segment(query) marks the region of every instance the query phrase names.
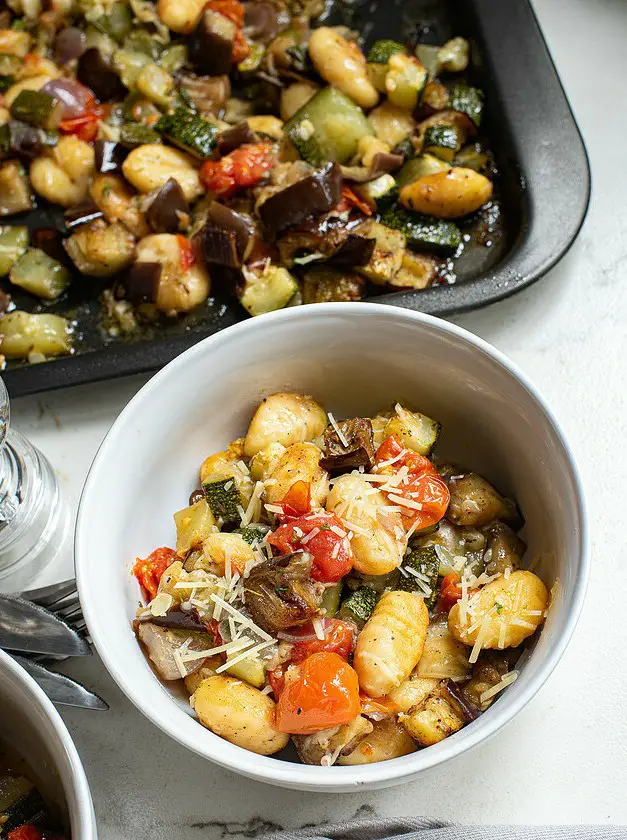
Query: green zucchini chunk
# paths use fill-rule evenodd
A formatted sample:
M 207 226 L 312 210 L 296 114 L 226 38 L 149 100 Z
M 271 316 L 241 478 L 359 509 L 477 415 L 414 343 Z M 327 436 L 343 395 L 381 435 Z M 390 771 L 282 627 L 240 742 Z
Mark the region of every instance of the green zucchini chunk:
M 484 104 L 484 97 L 483 93 L 480 89 L 462 84 L 457 84 L 450 90 L 449 104 L 448 108 L 458 111 L 467 115 L 478 128 L 480 126 L 483 114 Z
M 231 524 L 235 522 L 240 522 L 241 516 L 242 500 L 235 480 L 230 477 L 223 478 L 219 477 L 204 483 L 202 488 L 208 503 L 215 518 L 222 520 L 223 524 Z
M 399 195 L 399 188 L 393 176 L 389 174 L 384 174 L 372 181 L 362 184 L 353 186 L 354 192 L 371 207 L 379 212 L 382 212 L 395 203 Z
M 54 300 L 61 295 L 70 283 L 70 275 L 66 267 L 38 248 L 29 248 L 16 261 L 11 268 L 9 276 L 11 283 L 24 289 L 30 293 L 47 300 Z
M 0 277 L 8 274 L 14 264 L 22 255 L 28 246 L 29 238 L 28 228 L 23 226 L 2 226 L 0 229 Z
M 233 529 L 232 533 L 239 534 L 249 545 L 254 546 L 262 542 L 265 536 L 270 529 L 268 526 L 259 525 L 254 527 L 244 527 Z
M 342 604 L 338 615 L 342 619 L 353 621 L 359 628 L 363 627 L 366 622 L 372 613 L 378 599 L 378 594 L 373 588 L 366 586 L 361 586 L 350 595 Z
M 385 212 L 382 218 L 383 224 L 394 229 L 402 231 L 405 235 L 409 246 L 413 248 L 422 249 L 442 254 L 453 254 L 458 248 L 463 240 L 459 227 L 452 222 L 411 212 L 396 205 Z
M 155 125 L 155 130 L 163 135 L 171 142 L 183 150 L 198 158 L 207 159 L 212 153 L 217 143 L 218 130 L 212 124 L 197 114 L 186 108 L 180 107 L 172 114 L 163 115 Z
M 424 548 L 413 548 L 401 566 L 401 575 L 399 579 L 398 588 L 404 591 L 414 592 L 424 596 L 425 604 L 428 608 L 434 607 L 438 597 L 438 577 L 439 561 L 435 547 L 431 546 Z
M 388 39 L 382 39 L 374 42 L 367 54 L 366 58 L 367 62 L 382 64 L 387 64 L 391 56 L 399 52 L 407 53 L 406 49 L 401 43 Z

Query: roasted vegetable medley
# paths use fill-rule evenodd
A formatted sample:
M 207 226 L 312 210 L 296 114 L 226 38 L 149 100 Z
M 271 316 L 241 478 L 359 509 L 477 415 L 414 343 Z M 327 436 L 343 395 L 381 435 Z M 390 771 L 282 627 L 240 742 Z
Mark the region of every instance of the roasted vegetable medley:
M 482 91 L 461 81 L 469 60 L 469 42 L 457 37 L 440 47 L 378 39 L 364 52 L 357 33 L 343 26 L 318 25 L 322 0 L 247 0 L 10 0 L 0 15 L 0 214 L 8 223 L 0 227 L 0 276 L 9 277 L 0 304 L 0 354 L 34 361 L 69 352 L 80 340 L 59 305 L 71 284 L 86 284 L 102 301 L 103 329 L 108 335 L 127 334 L 201 307 L 214 291 L 237 297 L 248 314 L 257 315 L 297 303 L 361 299 L 371 289 L 423 289 L 438 280 L 441 256 L 460 253 L 463 237 L 457 221 L 491 202 L 493 166 L 478 137 L 484 103 Z M 65 208 L 57 227 L 27 227 L 24 214 L 47 203 Z M 33 296 L 34 312 L 16 309 L 9 294 L 16 288 Z
M 516 664 L 525 643 L 541 626 L 549 608 L 549 592 L 539 576 L 521 567 L 526 546 L 516 533 L 523 524 L 517 506 L 476 473 L 431 460 L 440 429 L 437 421 L 399 405 L 373 417 L 337 421 L 310 396 L 278 392 L 261 401 L 245 435 L 201 463 L 199 488 L 176 515 L 176 548 L 161 547 L 133 567 L 148 603 L 138 609 L 134 628 L 156 672 L 164 681 L 183 682 L 200 723 L 230 742 L 265 756 L 277 753 L 292 740 L 302 762 L 327 766 L 364 764 L 395 758 L 441 741 L 484 712 L 499 693 L 517 679 Z
M 0 743 L 0 839 L 5 840 L 64 840 L 58 822 L 49 805 L 29 777 L 31 772 L 22 757 L 17 755 L 14 750 Z

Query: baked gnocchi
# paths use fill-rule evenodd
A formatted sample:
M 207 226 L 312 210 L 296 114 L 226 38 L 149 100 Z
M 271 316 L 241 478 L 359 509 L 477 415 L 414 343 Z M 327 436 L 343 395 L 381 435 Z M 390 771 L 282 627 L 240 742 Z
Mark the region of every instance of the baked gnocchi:
M 140 643 L 162 681 L 184 685 L 199 723 L 227 741 L 261 755 L 274 755 L 292 741 L 300 760 L 307 764 L 351 766 L 395 759 L 444 740 L 479 715 L 518 677 L 517 661 L 528 640 L 541 628 L 550 605 L 546 584 L 525 566 L 525 545 L 514 529 L 522 527 L 522 516 L 514 501 L 501 494 L 485 478 L 434 458 L 441 425 L 427 415 L 399 404 L 339 422 L 311 396 L 285 391 L 267 396 L 253 412 L 247 431 L 222 450 L 208 454 L 199 467 L 199 486 L 175 516 L 176 548 L 160 547 L 132 568 L 145 599 L 134 624 Z

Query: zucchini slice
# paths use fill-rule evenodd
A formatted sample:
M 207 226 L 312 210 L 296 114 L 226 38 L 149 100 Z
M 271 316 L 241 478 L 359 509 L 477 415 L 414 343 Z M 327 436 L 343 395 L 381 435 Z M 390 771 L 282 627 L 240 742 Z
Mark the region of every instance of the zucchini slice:
M 186 108 L 180 107 L 172 114 L 163 115 L 155 125 L 155 130 L 166 136 L 168 140 L 183 150 L 200 159 L 207 159 L 212 153 L 217 143 L 218 132 L 214 125 L 197 114 Z
M 11 116 L 15 119 L 20 120 L 36 127 L 47 128 L 55 128 L 59 121 L 62 108 L 62 103 L 52 96 L 42 91 L 25 89 L 20 92 L 12 103 L 10 109 Z
M 132 149 L 145 144 L 161 143 L 161 136 L 151 128 L 146 125 L 138 123 L 129 122 L 123 124 L 120 129 L 120 144 L 127 148 Z
M 451 167 L 437 156 L 430 154 L 423 154 L 406 162 L 397 174 L 396 178 L 399 188 L 401 188 L 425 176 L 449 169 Z
M 387 64 L 391 56 L 399 52 L 408 53 L 402 43 L 389 39 L 382 39 L 374 42 L 370 48 L 366 56 L 366 60 L 370 63 Z
M 448 108 L 458 111 L 467 115 L 478 128 L 480 126 L 483 114 L 484 104 L 484 96 L 482 91 L 477 88 L 462 84 L 456 84 L 450 91 Z
M 13 265 L 24 253 L 28 247 L 29 237 L 28 228 L 23 226 L 2 226 L 0 229 L 0 277 L 8 274 Z
M 332 618 L 337 614 L 340 602 L 343 585 L 342 581 L 340 581 L 333 586 L 326 589 L 323 594 L 321 605 L 321 609 L 324 610 L 326 617 Z
M 429 78 L 428 70 L 415 58 L 402 53 L 397 53 L 390 58 L 388 65 L 388 71 L 385 77 L 385 90 L 390 101 L 398 107 L 411 111 L 417 107 Z
M 30 248 L 18 258 L 10 270 L 9 279 L 13 284 L 22 288 L 31 293 L 47 300 L 54 300 L 60 296 L 70 283 L 70 275 L 67 268 L 40 249 Z
M 294 277 L 283 267 L 271 265 L 259 273 L 249 270 L 245 271 L 246 281 L 245 287 L 239 298 L 241 304 L 251 316 L 255 316 L 284 308 L 298 290 L 298 284 Z
M 240 522 L 241 516 L 242 500 L 235 478 L 217 476 L 204 483 L 202 488 L 211 511 L 216 520 L 222 520 L 223 524 L 231 524 L 235 522 Z
M 260 525 L 244 527 L 233 529 L 232 533 L 240 535 L 245 542 L 252 546 L 254 546 L 262 542 L 265 536 L 270 529 L 268 526 Z
M 451 163 L 457 152 L 461 147 L 463 140 L 461 133 L 455 126 L 437 125 L 432 125 L 425 131 L 423 147 L 423 154 L 432 155 L 445 161 Z
M 452 222 L 414 213 L 395 205 L 383 214 L 382 221 L 386 226 L 403 232 L 410 247 L 427 250 L 443 254 L 454 254 L 462 242 L 462 236 L 459 227 Z
M 334 87 L 327 87 L 315 94 L 284 126 L 284 130 L 305 160 L 316 167 L 331 161 L 344 163 L 356 154 L 358 142 L 362 137 L 374 135 L 374 131 L 362 110 L 350 98 Z
M 397 403 L 394 413 L 385 428 L 385 436 L 397 435 L 403 446 L 424 456 L 428 456 L 434 448 L 441 430 L 441 424 L 427 416 L 418 412 L 411 412 Z
M 429 609 L 435 606 L 438 596 L 438 578 L 439 560 L 435 547 L 431 547 L 413 549 L 401 565 L 401 574 L 399 581 L 398 588 L 404 591 L 414 592 L 424 596 L 425 604 Z
M 361 586 L 350 595 L 342 604 L 338 613 L 338 617 L 345 620 L 352 620 L 360 630 L 369 618 L 373 611 L 378 599 L 378 594 L 373 588 L 366 586 Z
M 379 212 L 382 212 L 393 204 L 398 199 L 399 193 L 399 188 L 393 176 L 389 174 L 384 174 L 372 181 L 362 184 L 353 186 L 354 192 L 371 207 Z
M 183 557 L 192 549 L 200 547 L 208 536 L 214 531 L 215 521 L 206 498 L 200 498 L 196 503 L 175 513 L 174 518 L 177 533 L 176 546 L 177 554 Z

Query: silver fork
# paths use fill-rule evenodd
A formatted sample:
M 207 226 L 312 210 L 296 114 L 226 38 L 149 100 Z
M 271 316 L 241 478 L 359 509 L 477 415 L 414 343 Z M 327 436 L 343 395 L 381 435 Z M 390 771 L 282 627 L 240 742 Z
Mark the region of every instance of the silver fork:
M 82 612 L 75 580 L 72 579 L 44 587 L 25 591 L 20 593 L 21 597 L 47 609 L 79 633 L 86 634 L 86 624 Z

